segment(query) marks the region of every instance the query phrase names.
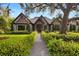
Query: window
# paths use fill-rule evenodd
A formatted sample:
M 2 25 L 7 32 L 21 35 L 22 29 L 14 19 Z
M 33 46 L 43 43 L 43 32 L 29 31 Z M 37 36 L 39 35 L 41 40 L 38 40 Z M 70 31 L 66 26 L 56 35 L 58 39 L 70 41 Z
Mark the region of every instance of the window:
M 75 31 L 76 30 L 76 26 L 71 24 L 70 25 L 70 31 Z
M 25 26 L 23 25 L 18 25 L 18 30 L 25 30 Z
M 29 31 L 30 31 L 30 25 L 26 25 L 26 30 Z
M 58 31 L 59 29 L 59 25 L 54 25 L 53 28 L 54 31 Z
M 45 25 L 44 28 L 44 30 L 47 30 L 47 25 Z

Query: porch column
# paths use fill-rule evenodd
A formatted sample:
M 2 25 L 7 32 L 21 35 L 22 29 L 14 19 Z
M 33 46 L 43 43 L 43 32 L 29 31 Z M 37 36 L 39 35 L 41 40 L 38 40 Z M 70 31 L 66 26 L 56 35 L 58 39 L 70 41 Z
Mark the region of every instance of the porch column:
M 47 30 L 49 33 L 49 25 L 47 25 Z
M 51 27 L 51 31 L 52 33 L 53 26 L 54 25 L 49 26 Z
M 51 31 L 51 27 L 50 26 L 52 25 L 48 25 L 49 29 L 48 27 L 49 33 Z
M 43 26 L 43 32 L 44 30 L 45 25 L 41 25 Z
M 25 25 L 25 32 L 27 29 L 27 25 Z
M 37 23 L 34 27 L 34 31 L 36 31 L 36 29 Z
M 18 32 L 18 25 L 16 25 L 16 29 Z
M 35 25 L 33 23 L 32 25 L 32 29 L 34 32 L 35 28 Z
M 78 30 L 78 25 L 74 25 L 76 26 L 76 33 Z
M 32 26 L 33 25 L 29 24 L 30 28 L 30 32 L 32 32 Z
M 16 28 L 16 25 L 14 23 L 13 25 L 13 29 L 15 32 Z

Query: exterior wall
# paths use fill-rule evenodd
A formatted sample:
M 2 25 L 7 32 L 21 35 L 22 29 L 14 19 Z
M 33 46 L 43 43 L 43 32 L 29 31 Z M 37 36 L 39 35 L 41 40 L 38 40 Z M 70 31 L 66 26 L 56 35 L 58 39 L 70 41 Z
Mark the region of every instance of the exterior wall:
M 28 24 L 30 25 L 30 32 L 32 32 L 33 31 L 32 26 L 32 24 Z
M 13 30 L 16 31 L 17 29 L 17 25 L 15 24 L 13 24 Z
M 13 24 L 13 29 L 14 31 L 18 31 L 18 26 L 20 25 L 24 25 L 25 26 L 25 30 L 27 30 L 27 25 L 31 26 L 30 27 L 30 31 L 32 31 L 32 24 Z
M 47 24 L 43 25 L 43 31 L 45 31 L 45 30 L 50 32 L 55 31 L 53 29 L 53 25 L 50 25 Z M 31 33 L 32 31 L 36 30 L 36 23 L 35 25 L 29 24 Z M 14 31 L 18 31 L 18 25 L 22 25 L 20 24 L 13 24 L 13 29 Z M 79 31 L 79 25 L 73 24 L 71 24 L 76 26 L 76 30 L 74 31 Z M 67 31 L 70 31 L 70 26 L 71 22 L 68 26 L 67 24 Z M 23 25 L 25 26 L 25 30 L 27 30 L 26 27 L 28 25 Z M 44 26 L 47 26 L 46 30 L 45 28 L 44 30 Z M 55 24 L 54 23 L 54 25 L 55 25 Z
M 76 31 L 78 31 L 78 27 L 76 22 L 74 21 L 70 21 L 68 25 L 68 29 L 66 30 L 70 31 L 70 25 L 74 25 L 76 27 L 75 30 Z
M 78 30 L 78 25 L 76 25 L 76 33 Z
M 53 25 L 51 25 L 51 32 L 53 31 L 53 27 L 52 29 Z
M 29 20 L 22 14 L 20 14 L 18 18 L 17 17 L 14 23 L 17 23 L 12 25 L 13 26 L 13 30 L 16 31 L 18 31 L 18 25 L 24 25 L 25 26 L 25 30 L 27 30 L 27 26 L 28 24 L 30 28 L 29 31 L 32 31 L 30 32 L 37 30 L 37 28 L 36 28 L 38 24 L 41 24 L 43 26 L 42 30 L 45 31 L 49 31 L 50 32 L 55 31 L 53 29 L 54 25 L 59 25 L 59 31 L 61 27 L 60 21 L 56 20 L 54 20 L 50 26 L 48 23 L 43 19 L 45 18 L 39 18 L 34 24 L 29 21 L 31 20 Z M 79 31 L 79 24 L 77 24 L 76 20 L 74 21 L 75 20 L 71 21 L 70 21 L 67 26 L 67 31 L 70 31 L 70 25 L 75 25 L 76 29 L 75 31 Z M 19 23 L 21 23 L 23 24 L 17 24 Z M 26 23 L 27 24 L 24 24 L 22 23 Z M 45 28 L 46 25 L 47 28 Z M 42 19 L 42 20 L 41 21 L 41 19 Z M 78 21 L 79 23 L 79 20 Z
M 59 21 L 55 21 L 51 24 L 51 31 L 55 31 L 54 29 L 56 25 L 60 27 L 58 27 L 60 31 L 61 25 Z M 56 31 L 58 31 L 56 30 Z

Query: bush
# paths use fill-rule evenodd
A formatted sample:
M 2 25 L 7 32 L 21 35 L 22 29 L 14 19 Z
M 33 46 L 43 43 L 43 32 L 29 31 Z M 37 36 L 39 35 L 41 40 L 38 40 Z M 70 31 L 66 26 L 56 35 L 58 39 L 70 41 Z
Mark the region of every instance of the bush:
M 72 41 L 72 40 L 76 42 L 79 42 L 79 33 L 76 33 L 70 32 L 65 35 L 65 34 L 51 33 L 46 33 L 50 35 L 48 36 L 52 36 L 52 38 L 61 39 L 65 40 L 66 41 Z
M 0 56 L 26 56 L 30 54 L 30 50 L 33 45 L 35 38 L 36 33 L 34 31 L 34 33 L 26 35 L 3 35 L 1 36 L 5 36 L 9 38 L 6 40 L 0 40 Z M 5 38 L 4 37 L 4 39 L 5 39 Z
M 26 31 L 10 31 L 5 34 L 30 34 L 32 32 Z
M 0 30 L 0 34 L 3 34 L 5 32 L 2 30 Z
M 55 39 L 49 40 L 49 41 L 47 45 L 49 50 L 50 55 L 57 56 L 75 56 L 79 55 L 79 46 L 78 48 L 79 44 L 72 41 L 73 42 L 66 42 L 61 39 L 58 40 L 54 38 Z
M 78 42 L 74 42 L 78 39 L 79 39 L 79 37 L 77 33 L 76 35 L 70 34 L 66 34 L 68 35 L 54 33 L 52 34 L 53 33 L 48 33 L 42 32 L 42 37 L 45 41 L 47 45 L 49 52 L 50 55 L 57 56 L 77 56 L 78 55 L 79 57 L 79 43 Z

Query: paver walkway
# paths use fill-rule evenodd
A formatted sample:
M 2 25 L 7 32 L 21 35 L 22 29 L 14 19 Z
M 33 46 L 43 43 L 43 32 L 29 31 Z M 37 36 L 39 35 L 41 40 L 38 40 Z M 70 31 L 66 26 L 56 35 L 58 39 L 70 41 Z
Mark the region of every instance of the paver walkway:
M 32 46 L 31 52 L 31 56 L 48 56 L 48 48 L 47 50 L 46 45 L 44 41 L 42 40 L 41 35 L 42 34 L 38 33 L 36 39 L 36 40 L 33 47 Z

